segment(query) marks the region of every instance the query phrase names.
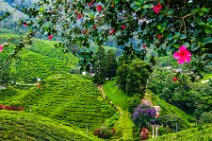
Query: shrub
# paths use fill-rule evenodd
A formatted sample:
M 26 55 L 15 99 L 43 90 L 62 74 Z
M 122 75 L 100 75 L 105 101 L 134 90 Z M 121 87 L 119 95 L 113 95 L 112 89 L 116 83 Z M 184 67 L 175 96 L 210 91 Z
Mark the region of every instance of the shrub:
M 133 123 L 134 121 L 135 125 L 139 126 L 140 128 L 147 127 L 148 127 L 148 126 L 155 118 L 156 112 L 152 107 L 145 105 L 140 104 L 134 111 L 132 118 L 133 118 Z
M 108 139 L 112 137 L 115 133 L 115 130 L 106 126 L 102 126 L 104 127 L 97 128 L 94 132 L 94 135 L 99 137 L 100 138 Z
M 119 117 L 119 113 L 117 111 L 114 115 L 105 121 L 105 125 L 111 128 L 114 127 L 115 123 L 118 121 Z
M 130 98 L 128 100 L 128 106 L 129 104 L 128 111 L 131 113 L 133 113 L 134 109 L 140 104 L 141 100 L 141 99 L 140 95 L 136 94 L 137 95 L 134 95 Z
M 167 127 L 160 127 L 158 130 L 159 135 L 162 135 L 167 134 L 171 132 L 169 127 L 165 126 Z
M 208 112 L 206 112 L 202 113 L 200 119 L 200 123 L 205 123 L 203 124 L 207 123 L 212 124 L 212 111 Z
M 168 115 L 164 115 L 160 116 L 158 120 L 159 120 L 159 123 L 164 125 L 165 126 L 169 127 L 172 131 L 176 131 L 176 127 L 177 125 L 177 129 L 178 131 L 182 129 L 183 128 L 184 128 L 183 122 L 179 117 L 175 115 L 170 114 Z

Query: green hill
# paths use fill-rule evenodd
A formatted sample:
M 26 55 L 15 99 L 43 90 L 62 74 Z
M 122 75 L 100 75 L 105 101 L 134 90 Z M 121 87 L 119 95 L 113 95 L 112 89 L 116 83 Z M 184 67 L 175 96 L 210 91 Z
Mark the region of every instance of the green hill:
M 72 141 L 76 140 L 83 141 L 97 140 L 97 138 L 93 137 L 89 137 L 77 128 L 75 127 L 69 127 L 44 117 L 32 114 L 29 114 L 21 112 L 16 112 L 0 111 L 0 140 L 3 141 L 9 140 L 26 141 L 36 141 L 53 140 L 57 141 L 66 140 Z
M 76 69 L 77 67 L 78 62 L 78 58 L 73 55 L 72 53 L 64 54 L 62 49 L 58 48 L 55 48 L 54 45 L 57 42 L 51 41 L 46 41 L 37 39 L 33 39 L 33 45 L 25 47 L 20 53 L 20 57 L 16 60 L 10 61 L 10 67 L 9 65 L 10 70 L 9 75 L 10 79 L 16 81 L 21 82 L 21 81 L 30 83 L 38 77 L 44 79 L 49 76 L 54 74 L 63 73 L 63 74 L 70 73 L 71 68 L 72 69 Z M 8 34 L 4 34 L 0 35 L 0 42 L 5 42 L 10 41 L 8 46 L 5 47 L 3 52 L 1 54 L 0 58 L 1 62 L 4 62 L 4 60 L 8 59 L 9 55 L 13 52 L 15 45 L 18 39 L 18 35 Z
M 11 13 L 12 13 L 12 18 L 15 22 L 16 21 L 22 18 L 27 18 L 27 15 L 18 10 L 14 10 L 16 9 L 14 8 L 6 2 L 4 0 L 0 0 L 0 6 L 1 4 L 0 9 L 0 10 L 7 11 Z
M 161 107 L 162 111 L 161 110 L 161 115 L 172 114 L 176 115 L 182 119 L 185 123 L 188 127 L 189 126 L 189 122 L 194 121 L 194 119 L 178 108 L 172 105 L 161 99 L 157 96 L 153 94 L 152 94 L 149 90 L 145 96 L 145 98 L 151 102 L 152 102 L 153 105 L 158 105 Z M 115 81 L 107 81 L 104 85 L 104 90 L 108 99 L 112 100 L 114 104 L 118 105 L 119 106 L 124 109 L 127 109 L 128 107 L 128 101 L 127 103 L 128 98 L 130 98 L 129 96 L 119 89 L 118 88 L 116 85 Z
M 181 131 L 176 133 L 172 133 L 167 135 L 164 135 L 160 137 L 154 139 L 150 139 L 146 141 L 211 141 L 212 139 L 212 125 L 207 125 L 205 126 L 201 126 L 203 127 L 189 129 Z
M 33 88 L 27 91 L 18 93 L 13 90 L 14 94 L 11 94 L 11 90 L 7 89 L 3 90 L 2 95 L 6 98 L 2 98 L 4 103 L 10 103 L 12 104 L 17 103 L 24 106 L 27 112 L 31 111 L 29 108 L 31 104 L 31 109 L 33 113 L 54 119 L 68 123 L 77 126 L 81 128 L 87 129 L 92 132 L 98 127 L 102 125 L 107 118 L 111 117 L 115 113 L 115 109 L 110 105 L 103 101 L 99 97 L 101 96 L 95 85 L 92 81 L 84 77 L 77 75 L 57 75 L 50 77 L 45 81 L 41 85 L 41 89 Z M 10 95 L 8 99 L 8 95 Z

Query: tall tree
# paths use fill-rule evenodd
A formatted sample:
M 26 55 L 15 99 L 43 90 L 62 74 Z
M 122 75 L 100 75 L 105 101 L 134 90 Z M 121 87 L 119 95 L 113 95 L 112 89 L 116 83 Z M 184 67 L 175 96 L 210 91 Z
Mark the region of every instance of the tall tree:
M 149 77 L 149 76 L 152 71 L 151 67 L 145 62 L 139 59 L 134 59 L 131 64 L 124 64 L 118 68 L 117 73 L 117 83 L 119 87 L 120 88 L 126 92 L 130 95 L 132 95 L 138 93 L 144 96 L 145 91 L 146 89 L 147 81 Z
M 97 50 L 97 51 L 94 57 L 94 69 L 95 75 L 93 79 L 93 81 L 97 84 L 103 84 L 105 82 L 106 72 L 106 57 L 105 48 L 104 50 L 103 46 L 100 46 Z
M 106 58 L 107 63 L 105 64 L 107 64 L 106 69 L 106 77 L 111 78 L 111 77 L 115 77 L 116 75 L 117 66 L 119 66 L 117 64 L 116 55 L 114 51 L 110 49 L 107 53 Z

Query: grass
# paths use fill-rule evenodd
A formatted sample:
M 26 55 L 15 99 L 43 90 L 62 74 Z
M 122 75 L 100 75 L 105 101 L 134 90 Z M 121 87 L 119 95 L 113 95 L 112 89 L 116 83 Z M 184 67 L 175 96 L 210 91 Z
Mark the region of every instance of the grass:
M 164 135 L 160 137 L 154 139 L 150 139 L 146 141 L 211 141 L 212 139 L 212 124 L 209 125 L 206 125 L 199 128 L 194 128 L 181 131 L 176 133 L 172 133 L 167 135 Z
M 98 140 L 98 139 L 90 135 L 90 137 L 89 137 L 84 133 L 76 127 L 74 127 L 66 126 L 62 124 L 48 118 L 32 114 L 29 114 L 21 112 L 12 112 L 1 110 L 0 113 L 0 140 L 5 140 L 30 141 L 37 141 L 52 140 L 59 141 L 64 140 L 68 140 L 72 141 L 74 140 L 87 141 Z
M 124 93 L 119 89 L 117 88 L 115 80 L 111 80 L 113 81 L 108 81 L 104 84 L 103 89 L 106 94 L 106 97 L 111 100 L 114 104 L 120 107 L 124 110 L 127 110 L 128 108 L 128 104 L 127 99 L 128 101 L 129 96 Z
M 134 125 L 130 117 L 130 115 L 128 111 L 128 103 L 127 101 L 129 97 L 116 87 L 115 81 L 113 79 L 112 81 L 108 81 L 103 85 L 103 89 L 105 93 L 107 98 L 113 102 L 116 106 L 118 106 L 117 108 L 120 115 L 119 119 L 115 125 L 115 128 L 117 132 L 115 136 L 119 139 L 117 140 L 132 140 L 133 138 L 133 127 Z
M 102 125 L 106 119 L 114 115 L 115 109 L 110 105 L 103 101 L 99 100 L 100 95 L 95 85 L 92 81 L 79 75 L 74 75 L 69 74 L 65 75 L 55 75 L 50 77 L 45 81 L 41 85 L 40 89 L 35 88 L 31 88 L 27 93 L 23 93 L 20 95 L 15 94 L 12 96 L 4 90 L 2 95 L 7 96 L 5 95 L 10 95 L 10 99 L 6 98 L 2 103 L 20 103 L 20 105 L 25 106 L 26 112 L 30 112 L 30 106 L 31 104 L 31 109 L 34 114 L 42 115 L 56 120 L 59 122 L 62 121 L 81 128 L 84 130 L 88 129 L 91 133 L 98 127 Z

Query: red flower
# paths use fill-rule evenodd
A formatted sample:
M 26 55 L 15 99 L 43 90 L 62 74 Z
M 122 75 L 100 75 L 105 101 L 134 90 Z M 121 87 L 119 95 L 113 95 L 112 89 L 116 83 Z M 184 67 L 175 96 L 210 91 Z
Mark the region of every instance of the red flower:
M 53 37 L 53 35 L 49 35 L 48 38 L 50 41 Z
M 144 50 L 146 48 L 146 44 L 143 44 L 142 47 Z
M 81 19 L 82 18 L 82 14 L 78 14 L 77 17 L 77 19 Z
M 160 39 L 164 36 L 161 35 L 157 35 L 157 38 Z
M 101 12 L 102 10 L 102 6 L 101 5 L 97 5 L 96 9 L 97 9 L 98 12 Z
M 94 4 L 95 0 L 93 0 L 87 5 L 90 7 Z
M 113 27 L 111 30 L 110 28 L 109 35 L 111 35 L 115 33 L 115 29 Z
M 175 82 L 177 81 L 177 77 L 173 77 L 172 81 L 173 79 L 173 82 Z
M 95 25 L 93 25 L 93 29 L 97 29 L 97 26 Z
M 177 59 L 179 64 L 184 64 L 185 62 L 188 63 L 191 61 L 191 56 L 192 56 L 190 52 L 190 50 L 189 52 L 186 48 L 186 46 L 182 45 L 181 47 L 180 45 L 179 52 L 175 52 L 173 55 L 174 58 Z
M 126 27 L 127 26 L 123 25 L 120 27 L 124 30 Z
M 2 52 L 4 47 L 3 45 L 0 45 L 0 52 Z
M 28 26 L 28 25 L 25 21 L 23 24 L 25 27 Z
M 159 14 L 159 12 L 162 8 L 161 4 L 159 2 L 157 6 L 153 6 L 153 11 L 157 14 Z

